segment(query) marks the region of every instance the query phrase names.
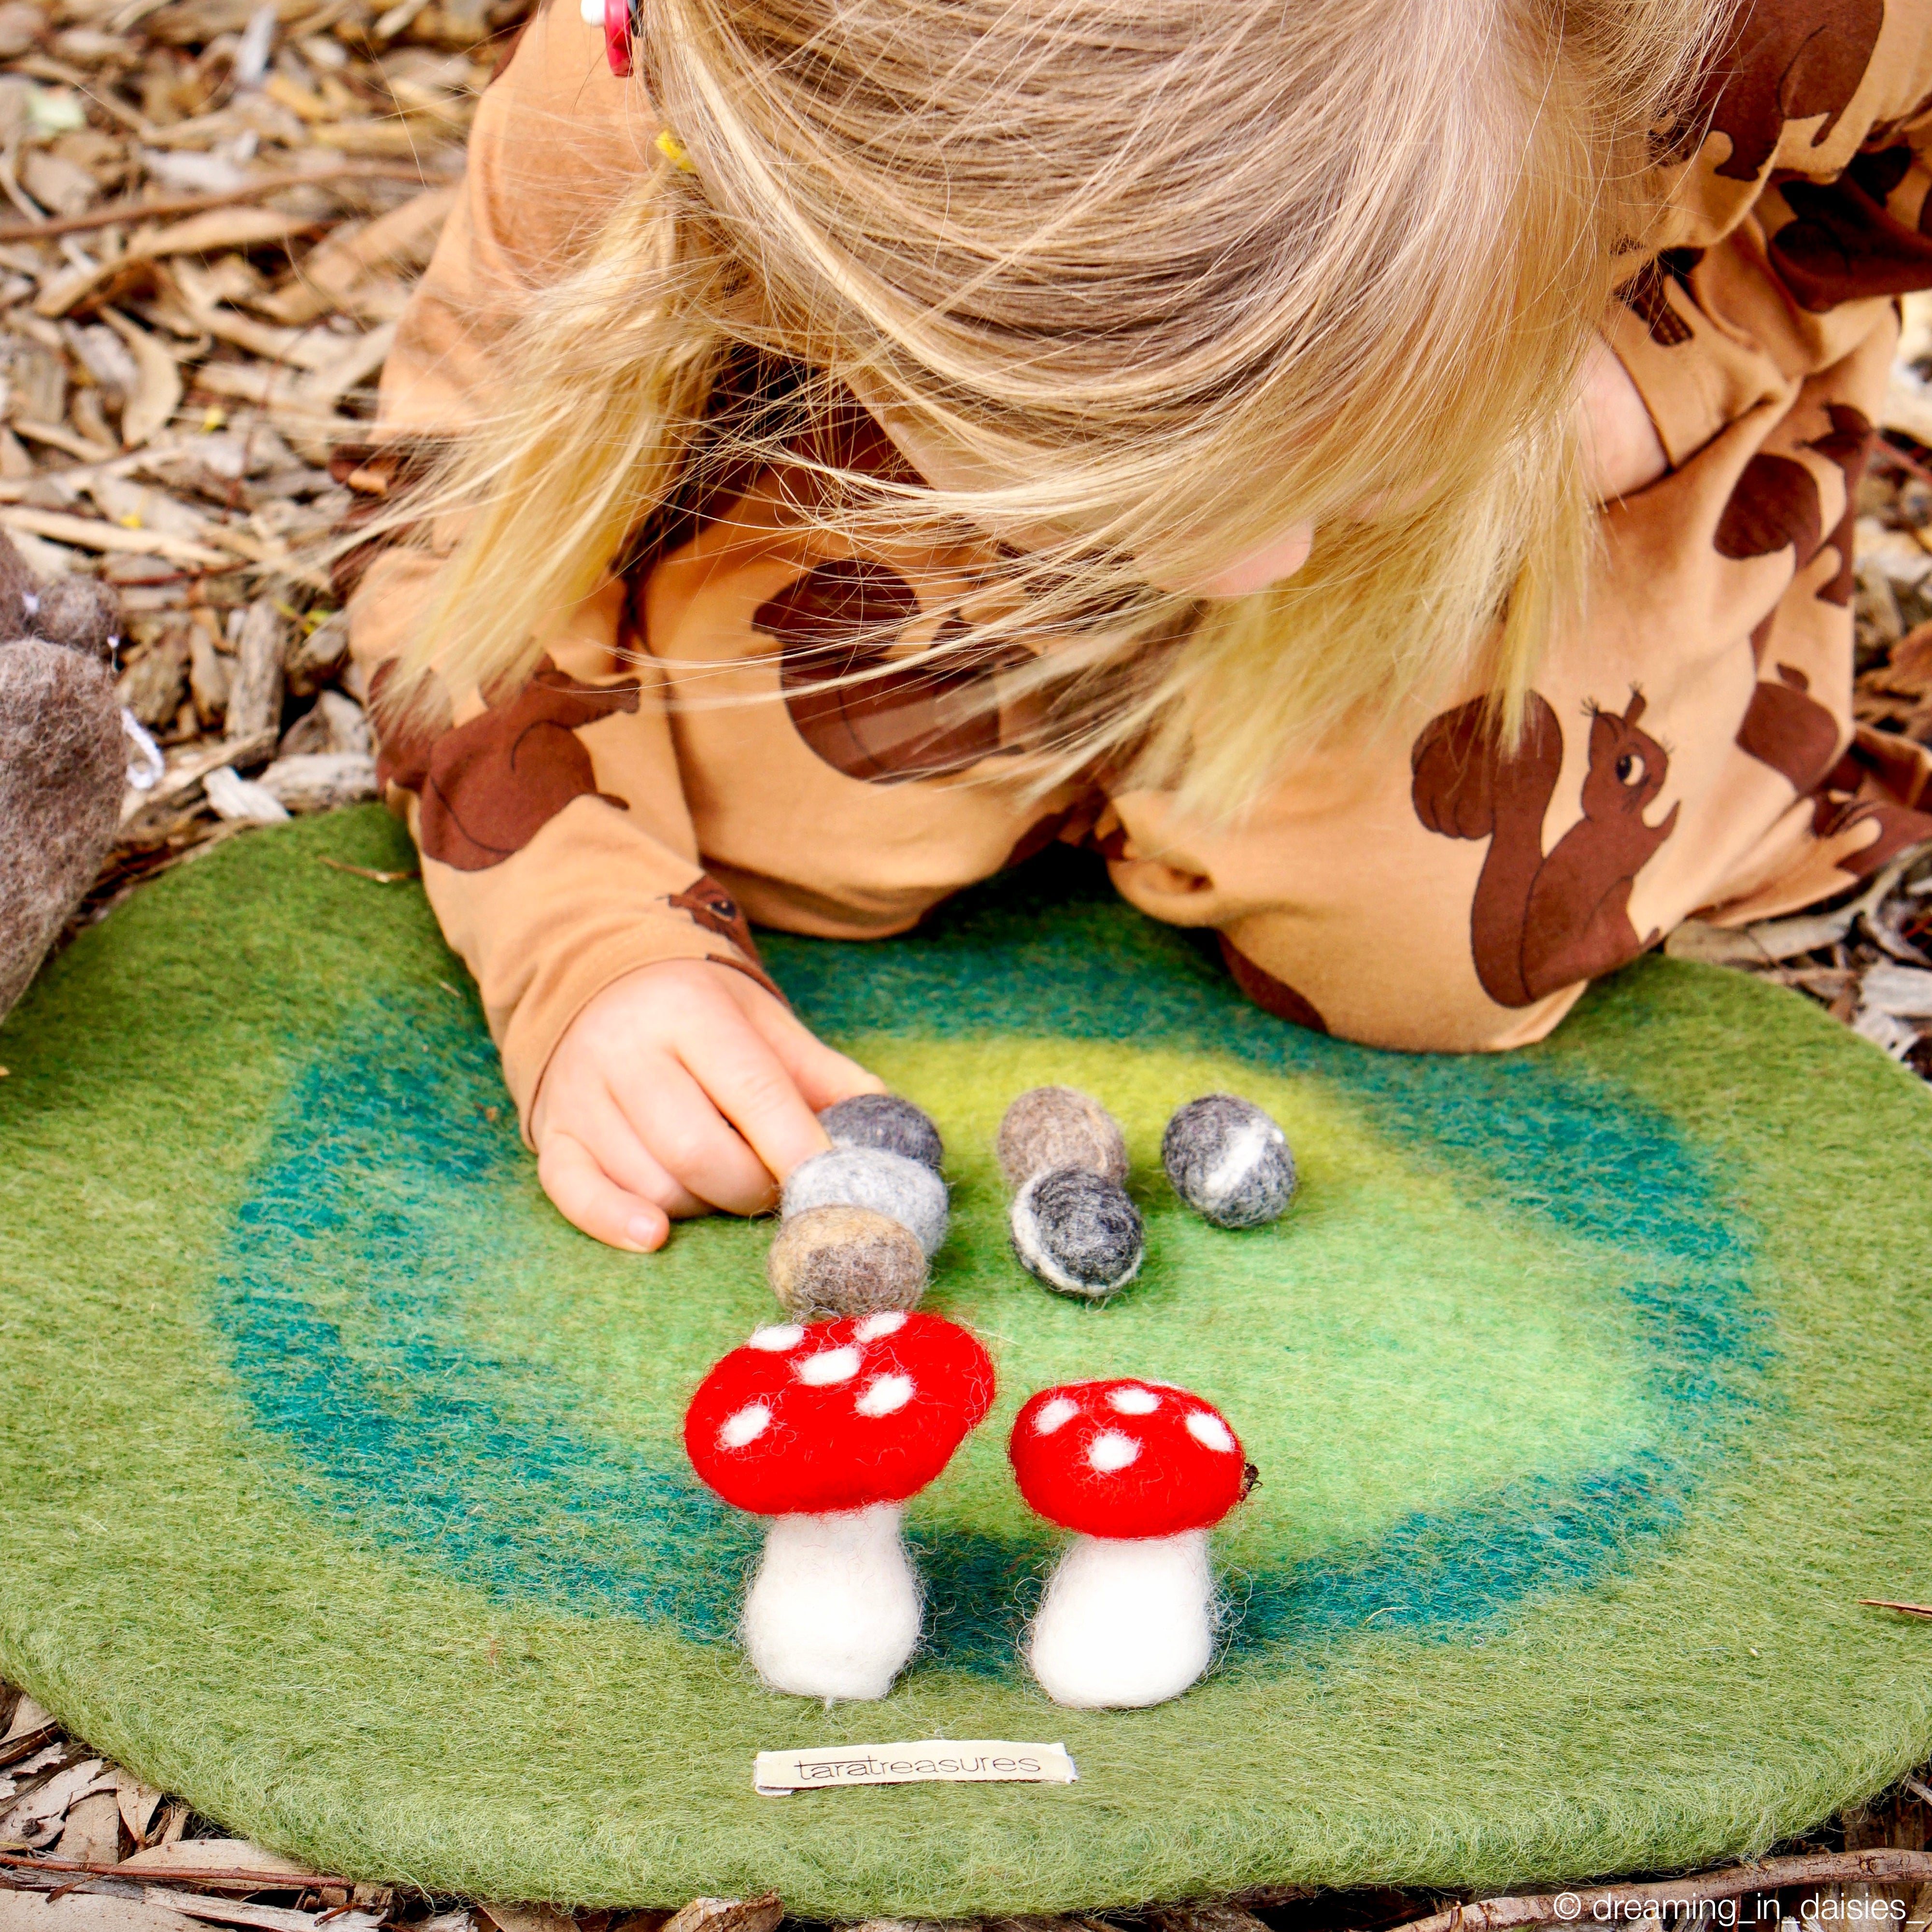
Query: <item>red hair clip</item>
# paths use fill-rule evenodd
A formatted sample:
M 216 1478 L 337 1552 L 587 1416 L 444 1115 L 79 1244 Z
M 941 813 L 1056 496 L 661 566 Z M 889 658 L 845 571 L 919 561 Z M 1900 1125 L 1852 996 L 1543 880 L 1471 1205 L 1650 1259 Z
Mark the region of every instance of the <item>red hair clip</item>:
M 628 77 L 633 73 L 632 45 L 640 28 L 640 0 L 603 0 L 602 19 L 607 58 L 613 74 L 620 78 Z

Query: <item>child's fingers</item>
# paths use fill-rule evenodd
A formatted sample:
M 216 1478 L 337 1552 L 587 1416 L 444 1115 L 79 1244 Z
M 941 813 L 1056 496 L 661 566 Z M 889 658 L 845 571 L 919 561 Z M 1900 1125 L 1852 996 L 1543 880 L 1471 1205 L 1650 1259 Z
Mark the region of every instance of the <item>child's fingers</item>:
M 823 1042 L 778 1002 L 748 982 L 742 1004 L 748 1018 L 796 1083 L 805 1102 L 814 1112 L 856 1094 L 885 1092 L 885 1083 L 860 1064 Z
M 572 1132 L 586 1147 L 609 1178 L 622 1188 L 662 1208 L 674 1220 L 698 1216 L 712 1212 L 711 1203 L 695 1196 L 658 1160 L 639 1137 L 639 1133 L 616 1101 L 607 1094 L 592 1111 L 572 1124 Z
M 548 1136 L 538 1157 L 538 1175 L 547 1195 L 567 1220 L 589 1235 L 614 1247 L 647 1252 L 662 1246 L 669 1232 L 669 1219 L 662 1207 L 618 1185 L 608 1176 L 587 1148 L 571 1135 L 560 1131 Z
M 829 1138 L 791 1072 L 756 1027 L 741 1019 L 740 1024 L 697 1030 L 679 1046 L 682 1063 L 770 1173 L 781 1179 L 802 1160 L 828 1148 Z
M 704 1068 L 716 1062 L 716 1028 L 694 1028 L 682 1064 L 671 1061 L 653 1068 L 648 1092 L 622 1084 L 613 1089 L 626 1117 L 646 1149 L 668 1174 L 702 1202 L 746 1216 L 764 1212 L 773 1204 L 775 1180 L 760 1156 L 734 1130 L 728 1108 Z M 724 1030 L 757 1042 L 742 1027 Z M 775 1076 L 790 1085 L 780 1069 Z

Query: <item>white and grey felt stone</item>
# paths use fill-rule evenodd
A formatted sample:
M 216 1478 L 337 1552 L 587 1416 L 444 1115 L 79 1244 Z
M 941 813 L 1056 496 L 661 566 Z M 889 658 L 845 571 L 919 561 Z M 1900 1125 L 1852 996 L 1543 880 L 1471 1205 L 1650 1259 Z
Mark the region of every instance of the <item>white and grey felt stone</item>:
M 784 1184 L 781 1211 L 785 1220 L 822 1206 L 866 1208 L 898 1222 L 914 1235 L 928 1260 L 944 1242 L 950 1216 L 946 1184 L 930 1166 L 903 1154 L 874 1148 L 836 1146 L 799 1164 Z
M 1028 1272 L 1055 1292 L 1094 1300 L 1103 1299 L 1129 1283 L 1138 1271 L 1144 1252 L 1144 1228 L 1139 1213 L 1120 1184 L 1086 1168 L 1068 1168 L 1038 1174 L 1024 1184 L 1012 1202 L 1010 1224 L 1014 1251 Z
M 944 1148 L 940 1132 L 930 1118 L 913 1102 L 895 1094 L 854 1096 L 824 1109 L 817 1117 L 836 1147 L 876 1148 L 916 1160 L 938 1173 L 943 1169 Z
M 1162 1136 L 1162 1163 L 1176 1192 L 1207 1221 L 1231 1230 L 1252 1227 L 1274 1220 L 1286 1210 L 1298 1184 L 1295 1162 L 1283 1130 L 1264 1109 L 1236 1096 L 1222 1094 L 1205 1096 L 1185 1104 L 1173 1114 Z

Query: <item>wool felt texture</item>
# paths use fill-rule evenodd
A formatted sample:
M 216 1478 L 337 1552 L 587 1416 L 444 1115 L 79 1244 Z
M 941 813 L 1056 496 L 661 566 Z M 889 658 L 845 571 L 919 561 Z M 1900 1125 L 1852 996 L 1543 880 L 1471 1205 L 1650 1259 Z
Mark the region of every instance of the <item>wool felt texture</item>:
M 1 1667 L 105 1753 L 232 1828 L 332 1870 L 484 1898 L 661 1905 L 776 1888 L 802 1916 L 952 1918 L 1310 1883 L 1505 1888 L 1750 1855 L 1882 1786 L 1932 1749 L 1932 1630 L 1856 1600 L 1918 1596 L 1932 1576 L 1932 1344 L 1915 1202 L 1932 1181 L 1932 1101 L 1911 1076 L 1795 994 L 1714 969 L 1652 959 L 1596 988 L 1546 1044 L 1462 1060 L 1370 1053 L 1287 1025 L 1244 1002 L 1207 945 L 1113 904 L 1096 868 L 1054 853 L 887 945 L 762 943 L 800 1016 L 931 1113 L 946 1136 L 956 1213 L 924 1304 L 983 1337 L 1001 1382 L 992 1414 L 904 1514 L 927 1599 L 922 1647 L 884 1703 L 832 1710 L 764 1690 L 734 1638 L 759 1530 L 696 1483 L 679 1440 L 685 1406 L 709 1368 L 771 1316 L 765 1224 L 688 1222 L 652 1257 L 608 1250 L 569 1230 L 543 1200 L 472 998 L 412 883 L 382 886 L 317 862 L 407 868 L 401 831 L 373 808 L 253 833 L 160 879 L 62 953 L 0 1030 Z M 1087 1713 L 1052 1705 L 1027 1675 L 1018 1646 L 1066 1540 L 1024 1508 L 1004 1449 L 1024 1396 L 1060 1382 L 1127 1376 L 1184 1384 L 1229 1418 L 1265 1480 L 1210 1537 L 1228 1610 L 1214 1670 L 1186 1695 L 1143 1712 Z M 1042 1292 L 1012 1259 L 992 1137 L 1012 1096 L 1043 1083 L 1101 1095 L 1126 1127 L 1148 1259 L 1133 1289 L 1097 1309 Z M 1081 1774 L 1070 1786 L 920 1785 L 760 1800 L 751 1789 L 754 1750 L 940 1735 L 1065 1741 Z M 1288 1216 L 1240 1234 L 1206 1226 L 1162 1178 L 1159 1138 L 1176 1106 L 1214 1090 L 1246 1095 L 1284 1126 L 1303 1179 Z
M 1024 1645 L 1028 1668 L 1044 1692 L 1058 1705 L 1089 1710 L 1145 1708 L 1178 1696 L 1199 1680 L 1213 1662 L 1217 1600 L 1208 1536 L 1198 1529 L 1162 1538 L 1121 1541 L 1076 1536 L 1054 1571 Z
M 900 1529 L 901 1512 L 895 1504 L 832 1514 L 786 1516 L 772 1522 L 740 1624 L 740 1639 L 761 1682 L 771 1689 L 808 1697 L 873 1701 L 884 1697 L 917 1648 L 922 1616 L 922 1593 Z
M 1120 1182 L 1083 1167 L 1060 1167 L 1036 1173 L 1022 1186 L 1012 1204 L 1010 1224 L 1014 1253 L 1028 1272 L 1054 1291 L 1087 1300 L 1104 1300 L 1134 1280 L 1144 1256 L 1144 1231 L 1140 1213 Z
M 836 1145 L 801 1162 L 784 1178 L 781 1210 L 785 1220 L 821 1206 L 863 1207 L 893 1219 L 909 1230 L 928 1258 L 938 1250 L 946 1234 L 949 1211 L 946 1183 L 924 1162 L 882 1148 L 862 1145 Z
M 994 1364 L 977 1340 L 960 1326 L 928 1313 L 884 1311 L 830 1322 L 766 1326 L 713 1366 L 694 1394 L 685 1417 L 685 1449 L 700 1480 L 736 1508 L 766 1516 L 859 1510 L 880 1502 L 902 1502 L 934 1480 L 967 1434 L 985 1418 L 994 1391 Z
M 801 1321 L 817 1321 L 878 1309 L 910 1308 L 922 1298 L 928 1280 L 926 1257 L 917 1239 L 901 1222 L 871 1209 L 836 1205 L 810 1209 L 783 1221 L 766 1258 L 766 1274 L 775 1294 L 786 1310 Z
M 1051 1171 L 1069 1168 L 1087 1169 L 1118 1183 L 1126 1178 L 1129 1156 L 1120 1124 L 1094 1097 L 1064 1085 L 1045 1085 L 1030 1090 L 1014 1099 L 1001 1118 L 996 1144 L 997 1157 L 1008 1184 L 1017 1190 L 1033 1178 Z
M 118 827 L 126 763 L 118 702 L 106 657 L 118 607 L 112 592 L 89 579 L 58 582 L 40 591 L 9 541 L 0 535 L 0 1015 L 17 1000 L 100 868 Z
M 1264 1111 L 1235 1095 L 1203 1096 L 1176 1111 L 1162 1137 L 1162 1167 L 1175 1191 L 1208 1220 L 1225 1228 L 1258 1226 L 1284 1214 L 1292 1200 L 1298 1179 L 1292 1154 L 1281 1128 Z
M 1091 1537 L 1124 1539 L 1166 1538 L 1217 1524 L 1235 1505 L 1247 1486 L 1242 1446 L 1226 1420 L 1210 1404 L 1182 1389 L 1129 1378 L 1111 1378 L 1059 1386 L 1031 1396 L 1014 1420 L 1008 1451 L 1020 1492 L 1030 1508 L 1054 1523 Z
M 939 1174 L 944 1168 L 944 1142 L 937 1126 L 919 1107 L 902 1096 L 890 1094 L 861 1094 L 835 1103 L 818 1116 L 836 1146 L 877 1148 L 916 1160 Z

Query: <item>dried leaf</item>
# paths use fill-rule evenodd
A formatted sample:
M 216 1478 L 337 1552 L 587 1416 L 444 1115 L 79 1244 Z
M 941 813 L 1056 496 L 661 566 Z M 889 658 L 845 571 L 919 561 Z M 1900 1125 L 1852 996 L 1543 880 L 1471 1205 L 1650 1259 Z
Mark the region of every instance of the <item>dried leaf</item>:
M 103 310 L 104 318 L 125 343 L 137 370 L 137 386 L 122 409 L 122 428 L 123 443 L 132 448 L 145 444 L 171 422 L 184 394 L 183 386 L 176 362 L 153 336 L 111 308 Z

